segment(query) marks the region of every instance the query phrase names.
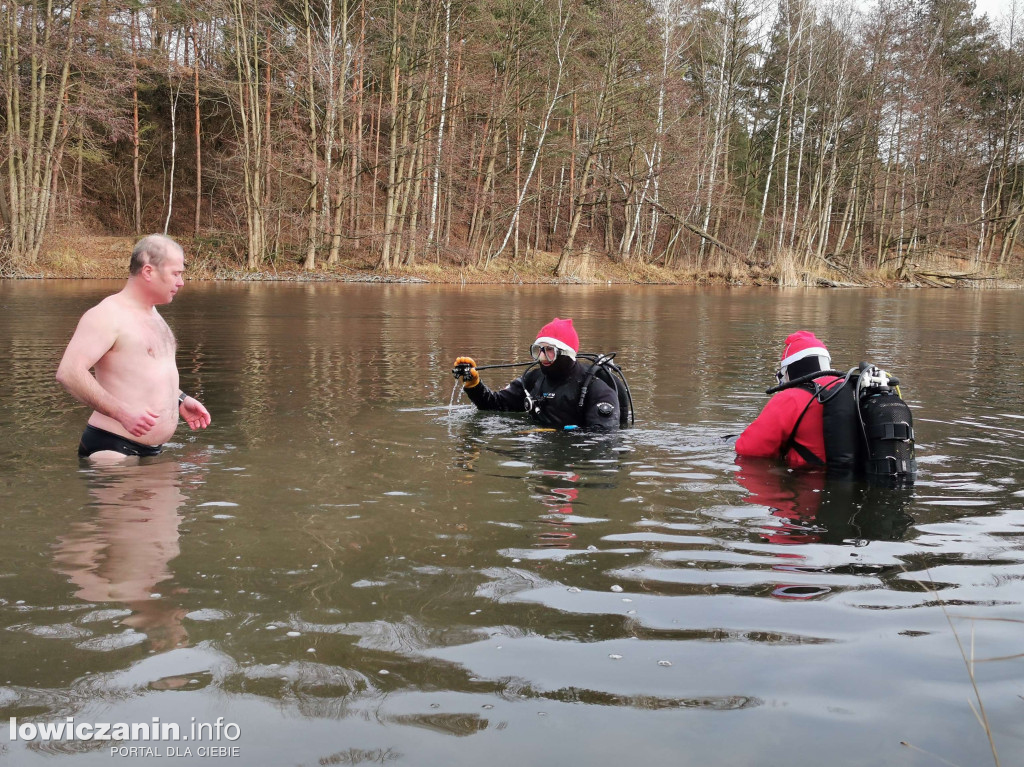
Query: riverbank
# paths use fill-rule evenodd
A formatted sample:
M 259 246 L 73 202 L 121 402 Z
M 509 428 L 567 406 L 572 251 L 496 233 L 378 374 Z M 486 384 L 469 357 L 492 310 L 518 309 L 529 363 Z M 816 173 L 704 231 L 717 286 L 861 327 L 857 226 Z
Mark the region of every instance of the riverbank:
M 794 262 L 768 266 L 720 264 L 713 257 L 701 272 L 638 262 L 621 263 L 602 253 L 586 251 L 574 258 L 566 275 L 554 276 L 559 255 L 551 252 L 535 251 L 513 262 L 503 259 L 485 269 L 472 264 L 426 262 L 398 267 L 386 273 L 376 270 L 376 259 L 370 254 L 346 258 L 333 265 L 321 263 L 313 270 L 304 270 L 299 262 L 289 259 L 268 260 L 259 270 L 243 269 L 238 259 L 215 251 L 206 244 L 184 242 L 190 280 L 388 283 L 485 284 L 616 284 L 848 287 L 958 287 L 1019 288 L 1024 286 L 1024 274 L 1003 268 L 991 271 L 972 270 L 967 259 L 945 259 L 954 263 L 915 265 L 905 280 L 873 272 L 851 272 L 840 265 L 819 261 L 811 271 Z M 35 265 L 3 269 L 0 277 L 19 279 L 121 279 L 127 276 L 128 257 L 136 238 L 89 235 L 54 235 Z
M 346 258 L 333 265 L 320 262 L 314 270 L 304 270 L 299 262 L 289 259 L 268 260 L 259 270 L 247 270 L 241 266 L 240 259 L 214 251 L 202 243 L 194 246 L 184 241 L 189 280 L 331 282 L 415 282 L 445 284 L 770 284 L 770 278 L 744 275 L 709 272 L 700 275 L 643 263 L 617 263 L 603 254 L 591 253 L 578 257 L 565 277 L 554 277 L 559 254 L 535 251 L 512 264 L 504 258 L 485 269 L 469 264 L 425 262 L 394 268 L 388 273 L 378 272 L 373 254 Z M 23 279 L 116 279 L 126 277 L 129 254 L 137 238 L 105 236 L 65 236 L 55 236 L 35 265 L 14 270 L 5 276 Z

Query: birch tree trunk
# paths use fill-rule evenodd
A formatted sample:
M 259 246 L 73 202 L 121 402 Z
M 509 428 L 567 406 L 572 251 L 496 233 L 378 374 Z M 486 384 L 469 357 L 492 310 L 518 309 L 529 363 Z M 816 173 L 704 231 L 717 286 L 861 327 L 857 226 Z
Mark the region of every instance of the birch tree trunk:
M 444 24 L 444 36 L 442 62 L 441 100 L 439 114 L 437 137 L 434 156 L 429 225 L 427 238 L 428 246 L 436 247 L 437 219 L 440 184 L 440 177 L 447 113 L 447 106 L 451 44 L 451 0 L 443 0 Z
M 598 97 L 598 105 L 587 153 L 580 176 L 579 185 L 573 196 L 572 212 L 568 226 L 567 236 L 554 271 L 556 276 L 565 276 L 568 272 L 569 265 L 579 227 L 584 213 L 583 201 L 588 191 L 592 171 L 599 154 L 599 148 L 603 140 L 607 112 L 616 70 L 618 53 L 613 42 L 606 61 L 602 87 Z
M 133 171 L 132 175 L 134 198 L 134 225 L 136 236 L 141 234 L 142 203 L 140 169 L 140 133 L 139 110 L 138 40 L 138 12 L 132 9 L 130 27 L 132 58 L 132 80 L 133 84 L 132 93 L 133 117 L 132 135 L 133 153 Z
M 0 8 L 3 19 L 3 53 L 0 68 L 4 82 L 7 156 L 7 201 L 10 223 L 6 234 L 12 261 L 16 264 L 35 264 L 41 249 L 50 212 L 55 172 L 69 133 L 64 127 L 64 111 L 70 88 L 69 79 L 79 14 L 79 1 L 73 0 L 65 15 L 55 16 L 52 0 L 42 4 L 9 3 Z M 55 27 L 62 22 L 67 25 L 66 40 L 62 50 L 53 43 Z M 20 37 L 25 29 L 30 29 L 27 50 L 22 49 Z
M 725 114 L 726 88 L 726 53 L 730 48 L 730 39 L 731 25 L 728 18 L 723 18 L 719 68 L 716 94 L 711 115 L 711 132 L 713 137 L 709 153 L 704 209 L 702 225 L 703 231 L 708 231 L 713 207 L 716 175 L 719 157 L 728 122 Z M 697 269 L 701 268 L 708 245 L 707 241 L 701 238 L 697 258 Z
M 328 103 L 327 121 L 328 135 L 325 150 L 325 181 L 323 195 L 323 214 L 326 220 L 329 211 L 334 211 L 331 219 L 330 246 L 327 265 L 335 265 L 338 261 L 341 248 L 345 195 L 349 192 L 344 173 L 346 142 L 346 104 L 348 91 L 347 82 L 351 56 L 349 52 L 349 0 L 341 0 L 340 29 L 336 31 L 333 13 L 333 3 L 329 4 L 329 12 L 326 41 L 329 48 L 327 73 L 328 91 Z M 341 72 L 337 72 L 337 50 L 342 52 Z M 338 142 L 338 167 L 335 173 L 334 151 Z M 333 202 L 331 198 L 331 181 L 333 175 L 336 183 Z M 353 140 L 349 145 L 354 152 L 356 144 L 354 135 Z
M 748 250 L 748 257 L 752 257 L 757 245 L 762 230 L 767 209 L 767 204 L 773 176 L 775 172 L 776 161 L 780 150 L 781 132 L 786 103 L 789 96 L 789 81 L 793 65 L 794 43 L 802 32 L 802 27 L 798 26 L 795 32 L 792 27 L 792 20 L 789 16 L 789 11 L 787 7 L 786 30 L 786 43 L 787 47 L 784 65 L 783 81 L 780 88 L 777 114 L 768 167 L 758 218 L 757 227 Z M 803 18 L 801 14 L 798 25 L 803 23 Z
M 568 33 L 568 27 L 572 14 L 572 9 L 567 7 L 559 0 L 557 7 L 557 15 L 553 39 L 556 62 L 555 82 L 552 88 L 551 95 L 538 133 L 537 142 L 526 178 L 519 187 L 513 212 L 501 244 L 495 253 L 487 258 L 485 267 L 505 250 L 511 236 L 516 229 L 524 200 L 541 155 L 553 112 L 562 97 L 561 89 L 566 63 L 571 47 L 571 37 Z
M 390 103 L 388 173 L 386 193 L 382 250 L 377 268 L 388 273 L 392 267 L 392 240 L 396 226 L 396 219 L 398 202 L 397 187 L 399 158 L 398 153 L 399 104 L 400 92 L 400 58 L 401 53 L 399 7 L 398 0 L 392 0 L 392 33 L 389 60 L 389 81 Z
M 202 145 L 199 68 L 200 61 L 199 52 L 197 22 L 193 19 L 192 23 L 193 61 L 194 113 L 195 163 L 196 163 L 195 180 L 196 185 L 194 219 L 193 224 L 193 236 L 198 238 L 200 231 L 203 186 L 202 171 Z
M 173 210 L 175 190 L 175 177 L 177 154 L 177 131 L 176 114 L 182 86 L 180 82 L 176 88 L 171 84 L 169 71 L 170 109 L 171 131 L 171 161 L 168 192 L 167 211 L 162 234 L 167 235 Z
M 261 86 L 269 91 L 269 82 L 261 83 L 261 72 L 258 54 L 262 28 L 258 10 L 246 0 L 232 0 L 234 49 L 237 75 L 235 112 L 241 128 L 242 167 L 244 182 L 243 197 L 246 225 L 246 267 L 251 270 L 258 269 L 266 254 L 268 242 L 266 218 L 264 212 L 268 170 L 268 151 L 261 95 Z
M 168 189 L 167 210 L 162 234 L 167 235 L 173 211 L 175 191 L 175 179 L 177 156 L 177 106 L 180 99 L 181 91 L 184 86 L 184 81 L 180 79 L 175 86 L 174 79 L 174 74 L 177 64 L 178 49 L 176 44 L 172 49 L 169 45 L 166 53 L 168 65 L 167 70 L 167 78 L 170 104 L 171 142 L 170 154 L 171 160 Z M 180 42 L 181 38 L 177 35 L 176 39 Z
M 303 0 L 303 20 L 305 28 L 305 38 L 307 69 L 307 79 L 306 86 L 307 106 L 306 113 L 309 135 L 308 141 L 310 158 L 309 163 L 308 190 L 305 208 L 306 222 L 306 252 L 303 268 L 307 271 L 315 270 L 316 252 L 319 240 L 318 214 L 319 210 L 319 157 L 318 120 L 315 81 L 315 67 L 313 41 L 313 19 L 311 14 L 309 0 Z

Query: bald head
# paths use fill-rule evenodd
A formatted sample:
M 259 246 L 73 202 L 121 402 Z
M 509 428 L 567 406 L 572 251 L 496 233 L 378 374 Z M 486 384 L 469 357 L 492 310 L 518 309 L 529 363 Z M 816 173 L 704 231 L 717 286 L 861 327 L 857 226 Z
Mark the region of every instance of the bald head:
M 141 239 L 135 246 L 132 252 L 129 271 L 131 276 L 138 275 L 146 264 L 150 264 L 155 268 L 159 268 L 161 264 L 169 255 L 182 252 L 182 248 L 172 239 L 160 234 L 151 234 Z

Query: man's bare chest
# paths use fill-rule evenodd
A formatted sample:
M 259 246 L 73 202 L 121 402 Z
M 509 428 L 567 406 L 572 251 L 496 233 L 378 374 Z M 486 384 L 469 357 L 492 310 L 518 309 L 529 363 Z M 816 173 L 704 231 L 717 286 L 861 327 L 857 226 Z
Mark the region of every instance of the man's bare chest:
M 121 333 L 115 346 L 116 351 L 136 358 L 141 362 L 145 359 L 160 360 L 173 359 L 176 351 L 176 340 L 170 328 L 158 314 L 128 324 Z

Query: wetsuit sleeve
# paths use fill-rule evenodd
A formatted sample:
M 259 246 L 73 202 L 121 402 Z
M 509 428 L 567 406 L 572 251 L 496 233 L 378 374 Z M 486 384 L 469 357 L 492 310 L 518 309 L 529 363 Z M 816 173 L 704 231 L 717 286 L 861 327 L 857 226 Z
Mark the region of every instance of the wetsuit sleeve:
M 476 386 L 464 390 L 470 400 L 481 410 L 489 410 L 519 412 L 526 411 L 526 393 L 522 378 L 516 378 L 503 389 L 496 391 L 491 390 L 482 382 Z
M 604 381 L 595 377 L 588 389 L 586 400 L 584 404 L 585 414 L 584 423 L 590 428 L 601 430 L 617 430 L 620 426 L 620 406 L 617 392 Z
M 743 456 L 775 458 L 780 456 L 783 447 L 788 440 L 806 400 L 802 403 L 789 395 L 792 390 L 788 390 L 775 395 L 766 405 L 759 416 L 744 430 L 735 443 L 736 454 Z

